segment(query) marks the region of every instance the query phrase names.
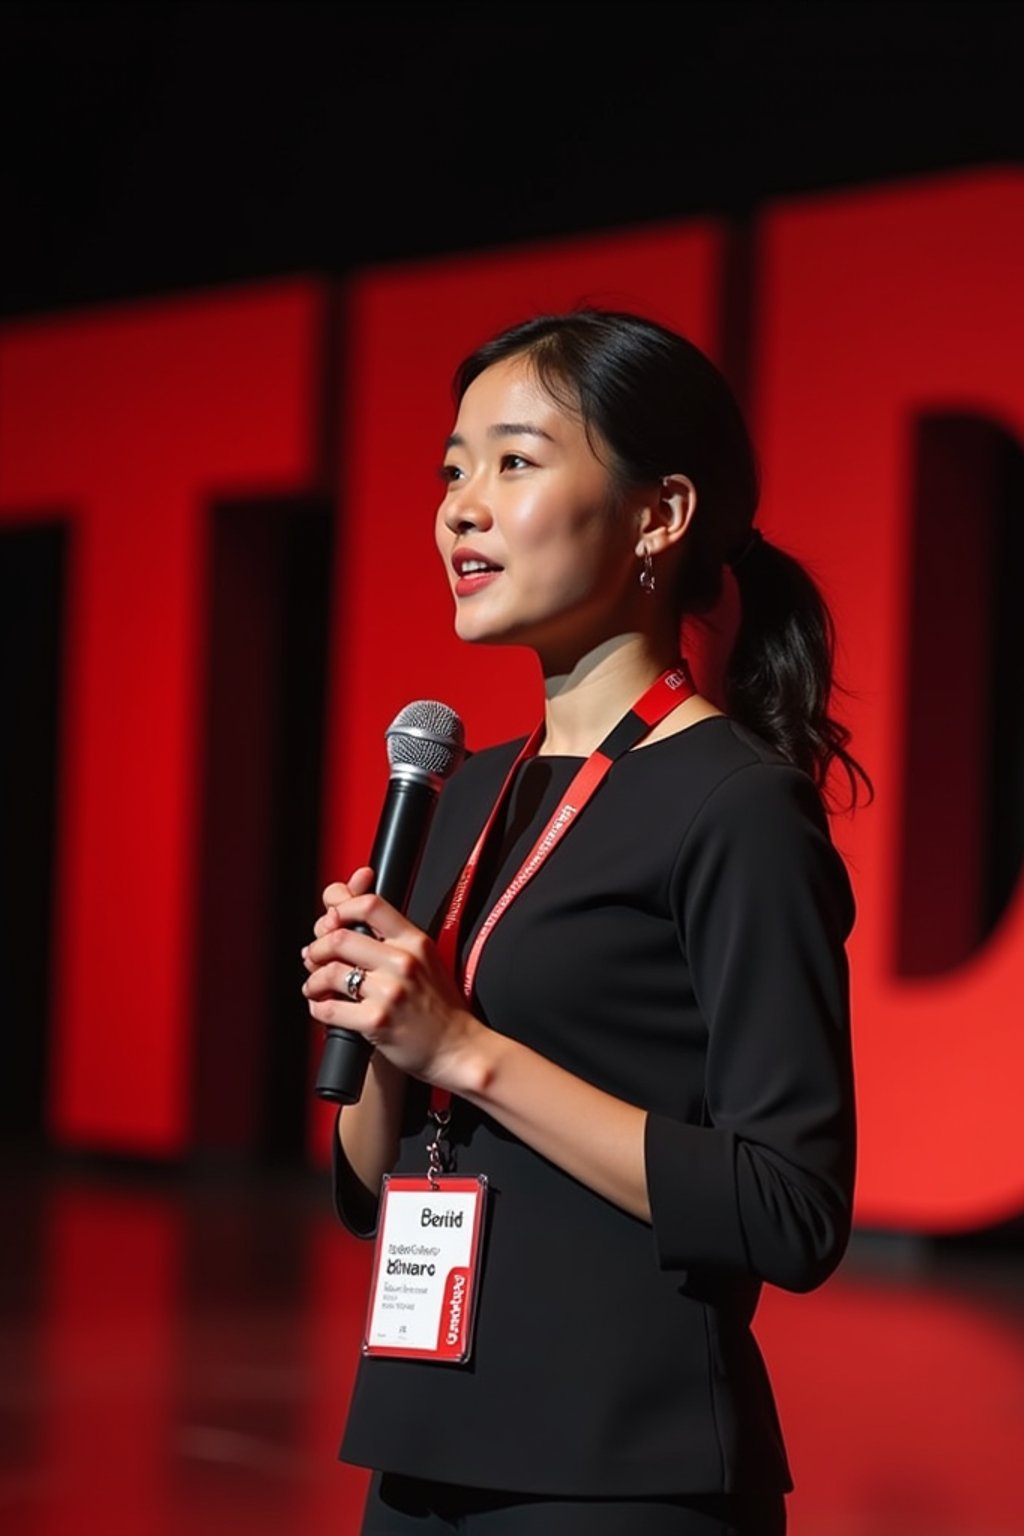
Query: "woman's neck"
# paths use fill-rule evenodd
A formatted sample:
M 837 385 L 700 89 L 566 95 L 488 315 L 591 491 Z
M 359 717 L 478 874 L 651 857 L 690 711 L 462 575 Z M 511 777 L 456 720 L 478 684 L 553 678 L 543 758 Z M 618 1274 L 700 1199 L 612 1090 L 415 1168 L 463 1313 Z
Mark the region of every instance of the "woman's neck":
M 671 647 L 657 646 L 647 634 L 632 632 L 615 636 L 582 655 L 569 671 L 545 673 L 545 734 L 540 750 L 541 755 L 585 756 L 594 750 L 618 721 L 665 669 L 678 662 L 678 652 L 666 654 Z

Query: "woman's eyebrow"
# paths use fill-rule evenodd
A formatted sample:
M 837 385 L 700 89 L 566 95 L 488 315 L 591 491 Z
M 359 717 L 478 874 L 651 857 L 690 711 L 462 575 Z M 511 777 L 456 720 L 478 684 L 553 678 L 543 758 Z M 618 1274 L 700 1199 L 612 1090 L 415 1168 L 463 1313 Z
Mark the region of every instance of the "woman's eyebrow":
M 538 437 L 554 443 L 554 438 L 543 429 L 532 423 L 499 423 L 487 427 L 486 436 L 491 439 L 521 435 Z M 445 449 L 465 446 L 465 438 L 460 434 L 453 434 L 446 440 Z

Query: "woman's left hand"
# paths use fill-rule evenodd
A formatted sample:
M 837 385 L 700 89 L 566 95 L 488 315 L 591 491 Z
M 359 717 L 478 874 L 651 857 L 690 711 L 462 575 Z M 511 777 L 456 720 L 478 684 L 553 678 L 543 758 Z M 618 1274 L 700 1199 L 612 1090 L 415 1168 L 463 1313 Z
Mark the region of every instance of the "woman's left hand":
M 338 925 L 326 933 L 319 922 L 318 935 L 303 951 L 303 960 L 310 973 L 303 987 L 312 1017 L 323 1024 L 357 1031 L 400 1069 L 431 1084 L 458 1090 L 459 1064 L 475 1036 L 484 1028 L 465 1008 L 463 999 L 430 938 L 378 895 L 349 896 L 346 891 L 335 905 L 330 887 L 324 897 Z M 363 971 L 356 1001 L 350 1000 L 346 982 L 353 970 Z M 366 923 L 379 938 L 352 931 L 352 923 Z

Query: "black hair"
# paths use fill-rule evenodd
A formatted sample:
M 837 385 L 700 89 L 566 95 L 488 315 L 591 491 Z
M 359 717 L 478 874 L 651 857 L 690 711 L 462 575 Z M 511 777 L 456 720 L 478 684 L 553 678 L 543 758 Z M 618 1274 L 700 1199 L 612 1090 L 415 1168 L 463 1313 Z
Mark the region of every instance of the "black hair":
M 834 686 L 834 625 L 824 598 L 808 572 L 795 558 L 763 539 L 753 525 L 759 499 L 759 476 L 754 450 L 739 404 L 721 372 L 701 350 L 681 334 L 633 313 L 585 308 L 562 314 L 541 315 L 506 329 L 463 359 L 452 382 L 457 402 L 484 369 L 514 356 L 527 355 L 543 387 L 561 407 L 579 415 L 597 451 L 606 450 L 614 485 L 621 491 L 655 482 L 672 473 L 686 474 L 697 490 L 697 513 L 686 536 L 675 596 L 678 615 L 707 613 L 720 596 L 724 564 L 733 566 L 743 605 L 740 629 L 726 668 L 726 703 L 730 713 L 825 788 L 833 764 L 846 774 L 852 805 L 861 785 L 872 791 L 869 778 L 847 749 L 850 732 L 828 713 Z

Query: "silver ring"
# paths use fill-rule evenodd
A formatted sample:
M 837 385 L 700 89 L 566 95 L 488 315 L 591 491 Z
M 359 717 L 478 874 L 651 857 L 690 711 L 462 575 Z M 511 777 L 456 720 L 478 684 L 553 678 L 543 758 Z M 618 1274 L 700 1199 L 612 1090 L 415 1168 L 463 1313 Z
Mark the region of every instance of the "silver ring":
M 361 988 L 366 976 L 365 970 L 360 967 L 355 967 L 347 974 L 345 985 L 345 991 L 350 1000 L 357 1002 L 361 1000 Z

